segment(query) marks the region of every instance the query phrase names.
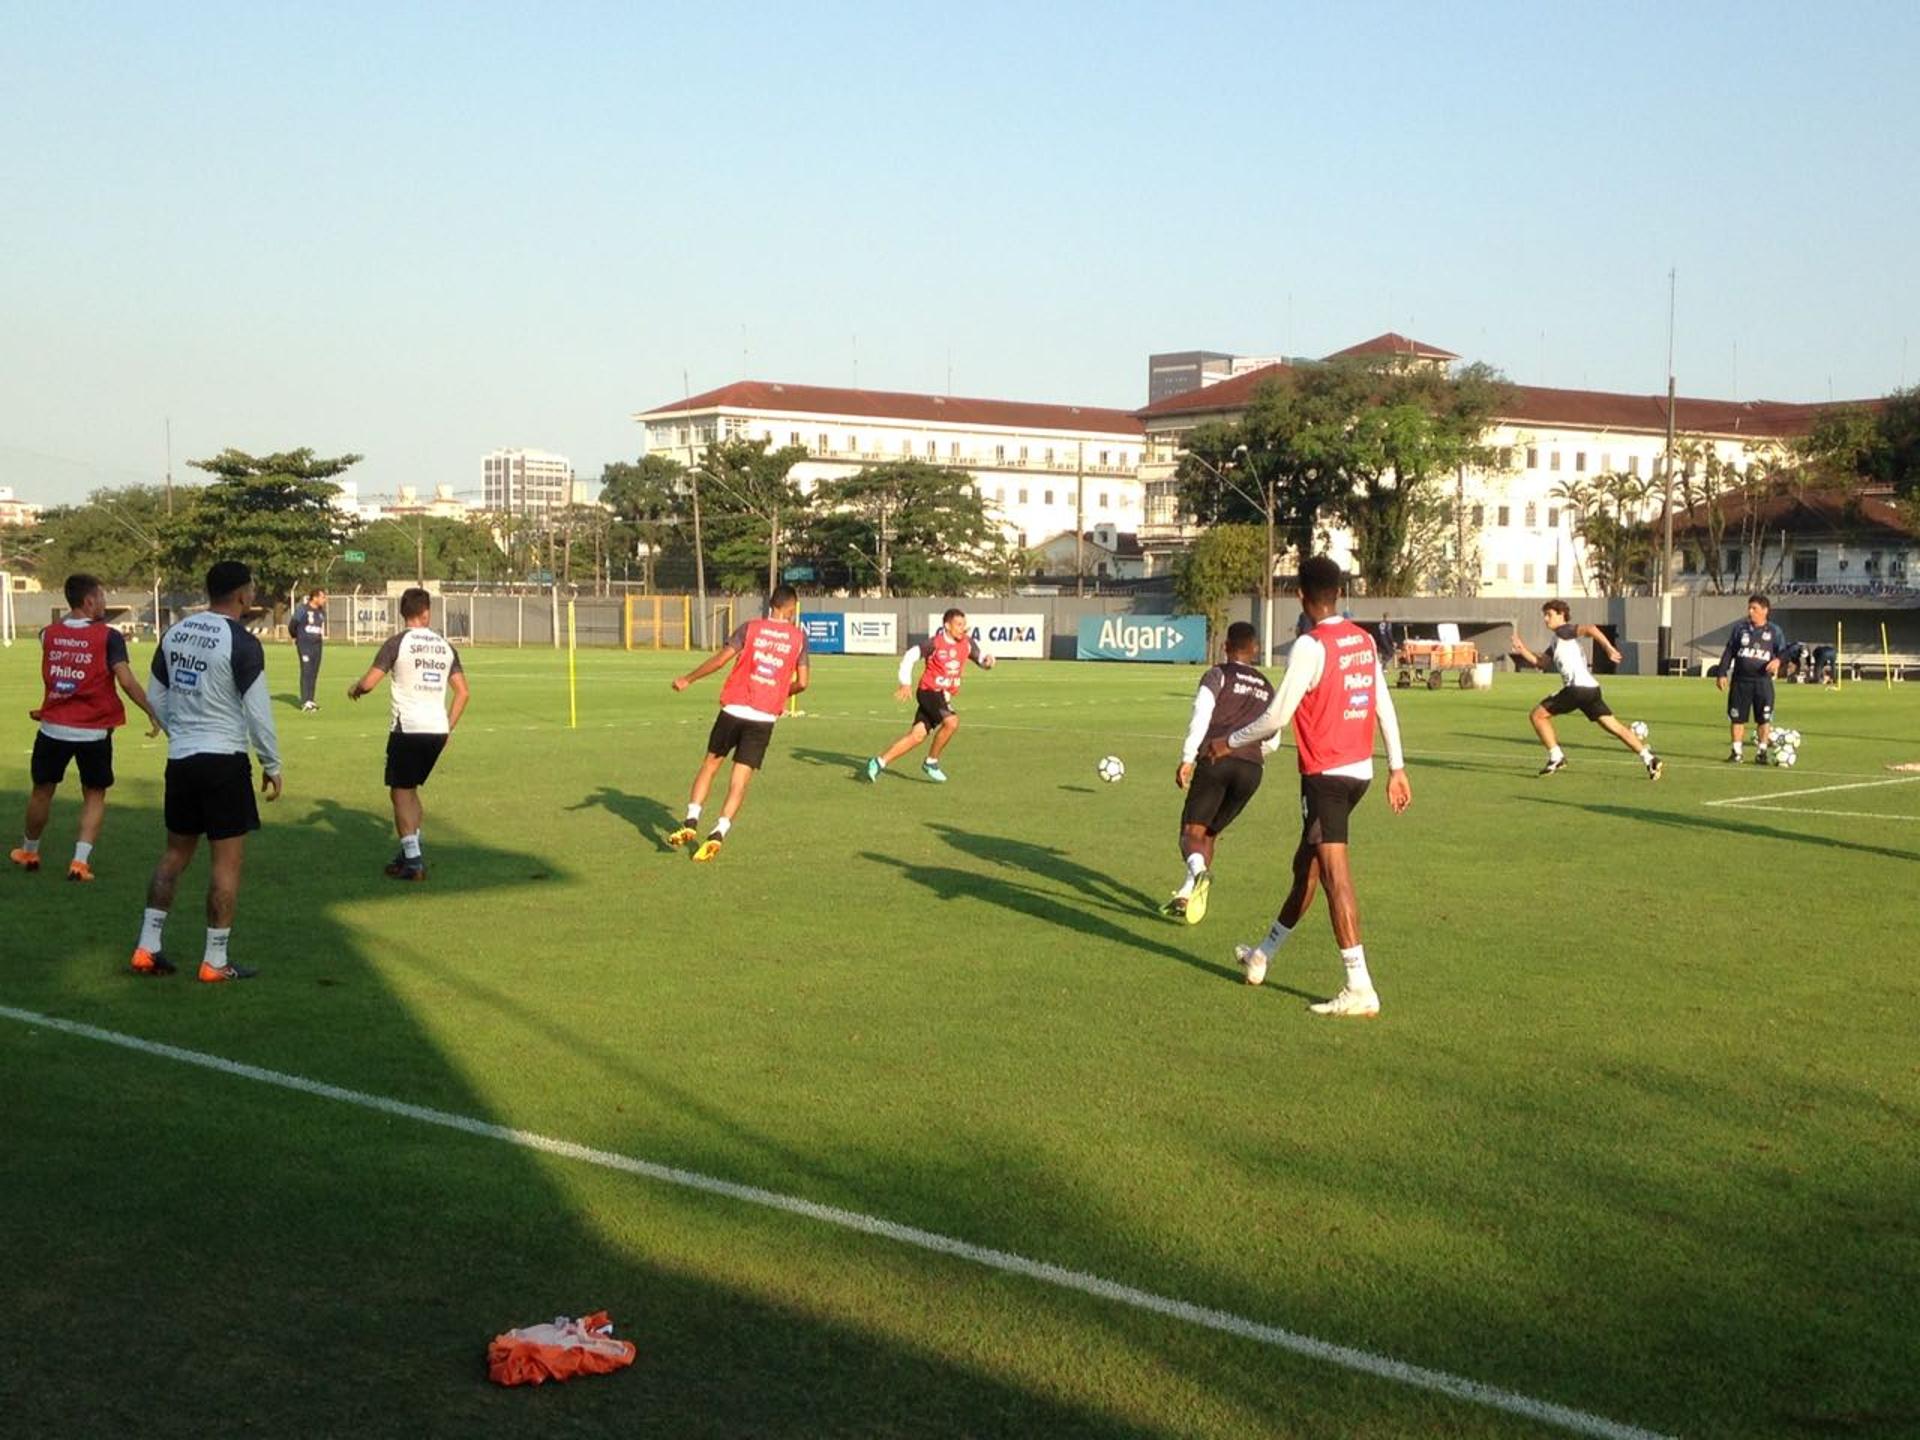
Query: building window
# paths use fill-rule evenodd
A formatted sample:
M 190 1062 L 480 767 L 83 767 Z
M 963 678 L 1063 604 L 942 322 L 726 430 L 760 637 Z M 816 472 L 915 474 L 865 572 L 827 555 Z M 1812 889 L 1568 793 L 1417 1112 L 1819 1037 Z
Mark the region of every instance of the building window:
M 1003 463 L 1005 459 L 1005 445 L 996 445 L 994 453 L 996 463 Z
M 1497 508 L 1497 517 L 1496 524 L 1500 527 L 1507 527 L 1510 523 L 1510 506 L 1502 505 Z
M 1018 497 L 1018 503 L 1023 505 L 1028 503 L 1029 497 L 1029 493 L 1026 488 L 1022 488 L 1017 491 Z
M 1652 464 L 1652 475 L 1656 478 L 1663 476 L 1665 472 L 1665 462 L 1664 457 L 1654 457 Z
M 1108 492 L 1101 492 L 1098 497 L 1098 504 L 1101 509 L 1105 509 L 1109 508 L 1109 496 Z
M 1742 568 L 1743 558 L 1743 551 L 1736 547 L 1730 547 L 1725 550 L 1725 558 L 1724 571 L 1737 575 Z
M 1003 504 L 1005 499 L 1005 487 L 996 487 L 994 494 L 995 502 Z
M 789 443 L 794 446 L 799 446 L 802 444 L 801 433 L 797 431 L 790 432 Z
M 1628 468 L 1627 473 L 1632 476 L 1638 476 L 1640 472 L 1640 458 L 1637 456 L 1629 456 L 1627 463 Z
M 1613 461 L 1610 453 L 1603 452 L 1601 456 L 1600 467 L 1601 473 L 1613 473 Z
M 1052 466 L 1055 461 L 1055 451 L 1053 447 L 1047 447 L 1045 451 L 1045 462 L 1048 466 Z
M 1558 472 L 1561 468 L 1561 453 L 1557 450 L 1550 453 L 1549 459 L 1550 463 L 1549 467 L 1551 471 Z
M 1535 566 L 1530 562 L 1523 565 L 1522 579 L 1524 583 L 1530 585 L 1534 583 Z
M 1545 567 L 1545 583 L 1549 586 L 1557 586 L 1558 570 L 1558 563 L 1548 563 Z
M 1019 448 L 1019 453 L 1018 457 L 1021 463 L 1025 463 L 1029 458 L 1029 447 L 1022 444 Z
M 961 451 L 959 442 L 955 441 L 950 443 L 949 450 L 949 458 L 953 460 L 959 460 Z
M 928 459 L 934 459 L 937 455 L 937 442 L 929 440 L 926 444 L 925 452 Z
M 1547 528 L 1552 529 L 1558 527 L 1560 511 L 1558 507 L 1549 506 L 1547 513 Z
M 1865 573 L 1876 576 L 1880 575 L 1883 558 L 1882 552 L 1874 551 L 1869 554 L 1865 562 Z
M 829 437 L 825 432 L 818 434 L 816 450 L 817 454 L 826 455 L 829 451 Z
M 1495 568 L 1495 579 L 1504 581 L 1508 578 L 1508 565 L 1504 562 L 1499 562 Z
M 1526 465 L 1528 470 L 1537 470 L 1539 466 L 1539 452 L 1537 447 L 1528 446 L 1526 453 Z
M 1795 551 L 1793 559 L 1793 581 L 1802 583 L 1815 582 L 1818 578 L 1818 555 L 1816 550 L 1804 549 Z
M 1043 492 L 1043 503 L 1049 505 L 1053 505 L 1055 497 L 1053 490 L 1049 489 Z
M 1098 463 L 1103 467 L 1109 466 L 1109 456 L 1110 452 L 1106 450 L 1099 451 Z
M 1483 504 L 1475 504 L 1471 511 L 1471 525 L 1477 529 L 1484 527 L 1485 521 L 1485 508 Z
M 1503 470 L 1510 470 L 1513 466 L 1514 451 L 1512 447 L 1501 447 L 1497 453 L 1497 463 L 1499 468 Z
M 1586 452 L 1576 452 L 1575 457 L 1575 469 L 1576 473 L 1581 473 L 1585 472 L 1587 463 L 1587 456 Z
M 1537 512 L 1537 506 L 1535 502 L 1528 502 L 1525 507 L 1525 526 L 1530 529 L 1537 528 L 1538 519 Z

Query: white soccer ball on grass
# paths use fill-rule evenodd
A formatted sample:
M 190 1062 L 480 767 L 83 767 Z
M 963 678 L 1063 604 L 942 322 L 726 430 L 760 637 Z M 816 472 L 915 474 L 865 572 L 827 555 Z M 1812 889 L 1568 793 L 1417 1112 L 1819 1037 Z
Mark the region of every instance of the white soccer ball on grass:
M 1635 720 L 1629 727 L 1632 734 L 1643 741 L 1647 739 L 1649 732 L 1649 728 L 1646 722 L 1641 720 Z
M 1777 744 L 1773 751 L 1772 763 L 1777 766 L 1786 767 L 1793 767 L 1797 761 L 1797 747 L 1791 744 Z
M 1107 755 L 1098 762 L 1097 771 L 1100 779 L 1108 783 L 1116 783 L 1123 779 L 1125 772 L 1125 765 L 1119 757 L 1112 755 Z

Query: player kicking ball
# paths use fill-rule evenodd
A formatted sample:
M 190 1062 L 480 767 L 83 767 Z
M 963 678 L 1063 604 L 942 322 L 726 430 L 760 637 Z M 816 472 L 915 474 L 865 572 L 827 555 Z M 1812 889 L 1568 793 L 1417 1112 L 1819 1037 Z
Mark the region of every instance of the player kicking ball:
M 1214 852 L 1218 836 L 1250 803 L 1263 781 L 1263 758 L 1279 745 L 1278 731 L 1265 742 L 1239 747 L 1217 761 L 1200 756 L 1202 745 L 1228 735 L 1262 715 L 1273 700 L 1273 685 L 1255 665 L 1260 649 L 1258 629 L 1244 621 L 1227 627 L 1222 662 L 1207 671 L 1197 689 L 1175 783 L 1187 796 L 1181 819 L 1179 846 L 1187 872 L 1182 885 L 1162 908 L 1162 914 L 1196 925 L 1206 916 Z
M 1650 780 L 1660 780 L 1664 766 L 1651 747 L 1617 719 L 1603 698 L 1600 687 L 1590 669 L 1580 641 L 1588 637 L 1617 664 L 1622 655 L 1598 627 L 1570 624 L 1570 611 L 1565 602 L 1556 600 L 1543 603 L 1542 614 L 1554 638 L 1549 659 L 1538 656 L 1515 634 L 1512 653 L 1517 662 L 1543 670 L 1555 669 L 1564 681 L 1561 689 L 1535 706 L 1528 718 L 1549 754 L 1539 776 L 1550 776 L 1567 767 L 1567 759 L 1557 740 L 1553 718 L 1578 711 L 1621 741 L 1641 759 Z
M 1373 781 L 1375 733 L 1384 735 L 1390 772 L 1386 799 L 1395 814 L 1406 811 L 1411 795 L 1391 691 L 1371 634 L 1338 612 L 1344 574 L 1330 558 L 1316 555 L 1302 563 L 1297 593 L 1311 628 L 1294 641 L 1278 693 L 1263 712 L 1228 735 L 1208 741 L 1202 753 L 1216 762 L 1294 726 L 1301 780 L 1302 834 L 1293 859 L 1293 885 L 1266 937 L 1257 945 L 1235 947 L 1247 984 L 1260 985 L 1272 957 L 1304 916 L 1319 888 L 1326 889 L 1331 924 L 1346 972 L 1343 987 L 1333 998 L 1308 1006 L 1316 1016 L 1371 1019 L 1380 1012 L 1380 1000 L 1367 966 L 1349 857 L 1349 817 Z
M 385 642 L 366 673 L 347 690 L 348 700 L 357 701 L 389 677 L 392 723 L 387 743 L 385 769 L 400 850 L 384 870 L 389 878 L 411 882 L 425 881 L 427 873 L 420 836 L 425 812 L 418 793 L 433 771 L 471 696 L 457 649 L 432 628 L 431 595 L 423 587 L 404 590 L 398 606 L 406 628 Z
M 887 766 L 931 737 L 928 755 L 921 767 L 928 780 L 944 784 L 948 778 L 941 767 L 941 756 L 961 722 L 951 704 L 961 685 L 963 668 L 970 659 L 982 669 L 992 669 L 996 661 L 970 632 L 965 612 L 954 607 L 945 612 L 941 626 L 923 643 L 909 647 L 899 663 L 897 701 L 915 700 L 917 713 L 910 729 L 881 754 L 868 759 L 865 771 L 868 782 L 875 782 Z M 925 662 L 917 687 L 912 686 L 912 669 L 924 656 Z
M 795 621 L 798 599 L 795 589 L 781 584 L 770 596 L 769 616 L 741 624 L 717 651 L 692 671 L 673 680 L 672 687 L 677 693 L 731 662 L 733 666 L 720 694 L 721 710 L 710 732 L 706 753 L 693 782 L 684 822 L 665 838 L 676 849 L 697 840 L 697 827 L 713 780 L 730 753 L 733 761 L 723 808 L 708 837 L 693 853 L 694 861 L 706 863 L 718 857 L 755 772 L 763 765 L 772 734 L 789 696 L 803 692 L 810 682 L 806 633 Z

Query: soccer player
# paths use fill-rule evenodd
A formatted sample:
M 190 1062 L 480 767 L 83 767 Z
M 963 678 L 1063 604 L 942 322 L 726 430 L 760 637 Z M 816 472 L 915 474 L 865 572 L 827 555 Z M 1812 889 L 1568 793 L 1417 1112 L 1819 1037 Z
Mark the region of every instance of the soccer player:
M 302 712 L 314 712 L 318 708 L 315 699 L 318 673 L 320 668 L 326 632 L 326 607 L 328 598 L 325 590 L 314 590 L 307 595 L 305 603 L 294 608 L 289 617 L 288 626 L 290 638 L 296 649 L 300 668 L 300 698 Z
M 1622 657 L 1618 650 L 1597 626 L 1570 623 L 1570 609 L 1564 601 L 1552 600 L 1542 605 L 1542 615 L 1554 638 L 1549 659 L 1536 655 L 1516 633 L 1512 649 L 1517 662 L 1541 669 L 1555 668 L 1563 680 L 1562 688 L 1536 705 L 1530 713 L 1530 722 L 1549 754 L 1539 776 L 1550 776 L 1567 767 L 1567 759 L 1557 740 L 1552 718 L 1578 711 L 1613 735 L 1641 759 L 1650 780 L 1660 780 L 1665 766 L 1650 746 L 1619 721 L 1605 701 L 1579 641 L 1589 637 L 1617 663 Z
M 220 561 L 206 573 L 209 609 L 183 618 L 167 630 L 157 646 L 151 668 L 152 709 L 170 736 L 164 795 L 166 847 L 150 881 L 141 931 L 130 965 L 136 975 L 156 977 L 175 973 L 162 948 L 164 928 L 180 876 L 192 860 L 203 834 L 210 844 L 210 875 L 206 902 L 207 930 L 199 981 L 216 983 L 254 978 L 256 970 L 231 964 L 228 953 L 248 833 L 260 826 L 247 750 L 250 742 L 262 766 L 261 791 L 271 803 L 282 794 L 281 768 L 261 642 L 240 623 L 254 603 L 254 585 L 249 567 L 237 561 Z
M 398 607 L 406 628 L 386 641 L 363 676 L 348 689 L 348 699 L 356 702 L 389 676 L 392 724 L 387 740 L 385 778 L 389 790 L 400 849 L 384 871 L 390 878 L 413 882 L 427 879 L 420 832 L 424 813 L 418 790 L 428 779 L 468 703 L 470 691 L 457 650 L 432 628 L 431 597 L 426 589 L 415 587 L 403 591 Z
M 1775 696 L 1774 682 L 1789 647 L 1782 628 L 1770 620 L 1770 599 L 1762 593 L 1749 596 L 1747 621 L 1734 625 L 1720 663 L 1719 690 L 1729 693 L 1728 714 L 1732 744 L 1726 762 L 1740 763 L 1748 716 L 1757 723 L 1755 763 L 1766 763 L 1770 743 Z
M 124 635 L 104 622 L 105 598 L 101 583 L 88 573 L 69 576 L 63 589 L 70 613 L 42 632 L 44 701 L 29 717 L 40 722 L 30 761 L 32 788 L 27 806 L 22 844 L 10 853 L 12 863 L 31 873 L 41 868 L 40 847 L 55 793 L 70 764 L 76 764 L 82 790 L 82 804 L 74 854 L 66 873 L 69 881 L 92 882 L 91 856 L 103 825 L 108 790 L 114 785 L 112 731 L 126 722 L 126 712 L 115 686 L 147 714 L 152 724 L 149 735 L 160 734 L 160 723 L 131 667 Z
M 1216 839 L 1252 800 L 1264 777 L 1263 760 L 1279 743 L 1278 732 L 1265 743 L 1244 746 L 1215 761 L 1199 756 L 1204 742 L 1226 736 L 1264 713 L 1274 697 L 1273 685 L 1256 665 L 1261 642 L 1255 625 L 1237 621 L 1227 628 L 1222 662 L 1208 670 L 1197 687 L 1175 783 L 1187 796 L 1181 819 L 1179 846 L 1187 872 L 1181 885 L 1161 912 L 1195 925 L 1206 915 Z
M 693 860 L 708 863 L 719 855 L 755 773 L 762 766 L 774 728 L 789 697 L 806 690 L 810 677 L 806 633 L 796 622 L 798 596 L 792 586 L 781 585 L 770 594 L 769 616 L 741 624 L 717 651 L 693 670 L 672 680 L 676 693 L 733 661 L 733 667 L 720 693 L 721 709 L 708 737 L 707 752 L 694 778 L 684 822 L 665 838 L 676 849 L 693 841 L 711 784 L 729 753 L 733 758 L 726 797 L 708 838 L 694 851 Z
M 969 659 L 983 669 L 992 669 L 996 660 L 970 632 L 964 610 L 952 607 L 943 614 L 942 625 L 923 642 L 909 647 L 900 661 L 896 699 L 916 701 L 916 714 L 911 728 L 884 752 L 867 760 L 866 777 L 874 783 L 888 764 L 932 737 L 922 768 L 928 780 L 943 784 L 947 779 L 939 759 L 961 723 L 950 702 L 960 688 L 964 667 Z M 924 658 L 925 662 L 917 687 L 912 684 L 912 668 Z
M 1320 1016 L 1370 1018 L 1379 1015 L 1380 1001 L 1366 962 L 1349 856 L 1349 816 L 1371 785 L 1376 728 L 1384 736 L 1390 772 L 1386 798 L 1394 813 L 1404 812 L 1412 800 L 1395 710 L 1385 670 L 1370 632 L 1338 613 L 1344 574 L 1328 556 L 1314 556 L 1302 563 L 1296 592 L 1313 628 L 1293 642 L 1279 691 L 1263 712 L 1228 735 L 1209 740 L 1202 752 L 1216 762 L 1276 735 L 1293 723 L 1301 778 L 1302 834 L 1293 859 L 1293 885 L 1266 937 L 1256 945 L 1235 947 L 1247 984 L 1260 985 L 1272 957 L 1300 922 L 1319 888 L 1325 887 L 1332 928 L 1346 972 L 1343 987 L 1333 998 L 1308 1006 Z

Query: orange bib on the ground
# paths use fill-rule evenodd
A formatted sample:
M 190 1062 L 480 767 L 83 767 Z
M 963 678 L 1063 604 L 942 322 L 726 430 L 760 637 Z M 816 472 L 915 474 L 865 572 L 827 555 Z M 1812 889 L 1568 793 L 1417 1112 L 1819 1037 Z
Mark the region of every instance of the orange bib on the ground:
M 637 1354 L 634 1344 L 613 1338 L 610 1317 L 603 1310 L 577 1319 L 557 1318 L 554 1322 L 511 1330 L 495 1337 L 488 1347 L 488 1376 L 494 1383 L 509 1386 L 567 1380 L 579 1375 L 609 1373 L 632 1364 Z

